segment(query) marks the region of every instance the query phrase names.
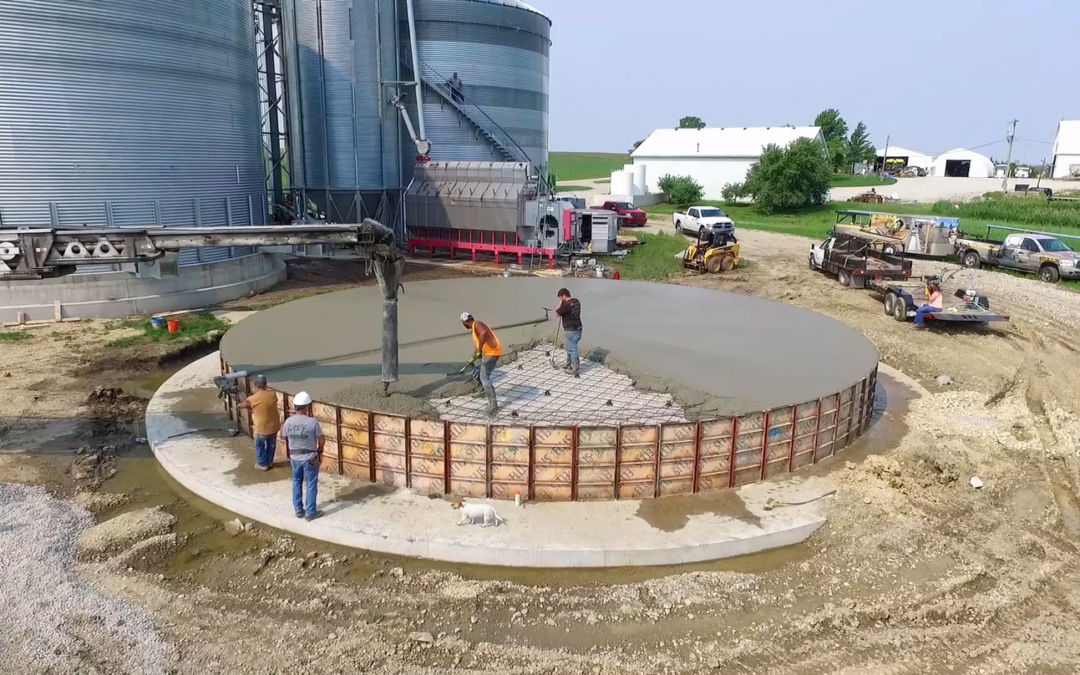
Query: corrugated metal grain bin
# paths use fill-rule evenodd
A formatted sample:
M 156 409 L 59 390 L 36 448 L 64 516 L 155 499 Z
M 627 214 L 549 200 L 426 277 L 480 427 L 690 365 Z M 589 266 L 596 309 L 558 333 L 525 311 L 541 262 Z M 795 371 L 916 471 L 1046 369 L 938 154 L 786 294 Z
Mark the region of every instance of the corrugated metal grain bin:
M 4 226 L 212 226 L 260 224 L 266 221 L 265 180 L 260 135 L 256 50 L 251 3 L 246 0 L 100 0 L 79 3 L 61 0 L 0 0 L 0 216 Z M 230 257 L 230 250 L 225 248 L 184 252 L 181 264 Z

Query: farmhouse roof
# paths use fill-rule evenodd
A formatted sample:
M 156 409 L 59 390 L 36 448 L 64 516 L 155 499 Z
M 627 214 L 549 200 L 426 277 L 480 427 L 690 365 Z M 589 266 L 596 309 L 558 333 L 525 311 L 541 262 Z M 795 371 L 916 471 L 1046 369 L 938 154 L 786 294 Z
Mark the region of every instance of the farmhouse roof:
M 769 143 L 784 146 L 800 138 L 821 139 L 820 127 L 707 127 L 703 129 L 657 129 L 632 153 L 634 157 L 721 157 L 758 158 Z

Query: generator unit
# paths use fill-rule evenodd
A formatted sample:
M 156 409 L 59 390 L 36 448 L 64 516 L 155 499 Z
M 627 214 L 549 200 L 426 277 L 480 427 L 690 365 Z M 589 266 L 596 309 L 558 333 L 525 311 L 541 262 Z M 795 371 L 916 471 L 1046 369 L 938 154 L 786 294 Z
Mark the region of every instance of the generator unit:
M 409 253 L 426 248 L 431 257 L 436 249 L 448 250 L 452 260 L 457 252 L 468 251 L 475 262 L 478 252 L 492 253 L 497 264 L 501 255 L 513 255 L 523 265 L 525 256 L 547 258 L 548 268 L 553 267 L 556 254 L 573 252 L 580 238 L 580 216 L 571 204 L 552 198 L 528 162 L 427 162 L 417 164 L 414 170 L 414 179 L 405 192 L 405 208 Z

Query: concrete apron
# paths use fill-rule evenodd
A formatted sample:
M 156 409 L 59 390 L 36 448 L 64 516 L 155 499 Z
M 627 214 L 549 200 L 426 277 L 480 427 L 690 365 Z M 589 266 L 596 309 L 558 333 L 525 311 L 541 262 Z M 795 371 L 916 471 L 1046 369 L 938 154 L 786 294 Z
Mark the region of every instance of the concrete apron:
M 149 404 L 146 415 L 147 436 L 158 460 L 169 474 L 191 492 L 241 516 L 278 529 L 340 545 L 385 553 L 461 563 L 526 567 L 607 567 L 676 565 L 739 556 L 802 542 L 824 524 L 825 500 L 771 510 L 763 508 L 771 498 L 790 503 L 816 498 L 834 488 L 826 478 L 812 477 L 754 484 L 732 491 L 655 500 L 570 503 L 530 503 L 521 509 L 506 501 L 488 501 L 507 522 L 499 527 L 456 526 L 460 513 L 451 508 L 449 498 L 433 498 L 407 490 L 391 490 L 339 476 L 320 475 L 318 509 L 325 515 L 310 523 L 296 518 L 291 504 L 291 471 L 280 463 L 271 473 L 253 478 L 254 449 L 249 438 L 230 438 L 225 431 L 231 427 L 211 380 L 219 371 L 219 356 L 215 353 L 186 367 L 163 384 Z

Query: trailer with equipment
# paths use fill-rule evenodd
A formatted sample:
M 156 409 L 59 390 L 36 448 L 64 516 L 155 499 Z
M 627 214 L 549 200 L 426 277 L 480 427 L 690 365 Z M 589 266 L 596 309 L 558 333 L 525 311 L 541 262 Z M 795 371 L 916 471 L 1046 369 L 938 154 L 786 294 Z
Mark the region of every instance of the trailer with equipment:
M 881 244 L 883 252 L 890 254 L 905 254 L 932 257 L 949 257 L 955 253 L 955 242 L 959 229 L 959 219 L 934 216 L 896 214 L 854 210 L 838 211 L 834 231 L 864 238 Z
M 889 281 L 869 280 L 867 287 L 882 298 L 885 314 L 901 322 L 905 322 L 915 317 L 916 312 L 923 303 L 916 300 L 916 293 L 921 294 L 924 298 L 929 297 L 929 288 L 932 283 L 942 284 L 952 276 L 951 274 L 924 276 L 922 281 Z M 956 290 L 952 300 L 941 311 L 924 315 L 928 323 L 940 325 L 983 324 L 998 322 L 1008 322 L 1011 317 L 991 311 L 989 297 L 975 290 L 961 288 Z
M 811 245 L 809 263 L 811 269 L 827 272 L 836 276 L 841 285 L 864 289 L 868 280 L 902 280 L 911 277 L 913 262 L 900 256 L 886 253 L 881 250 L 880 244 L 861 237 L 838 231 L 820 244 Z

